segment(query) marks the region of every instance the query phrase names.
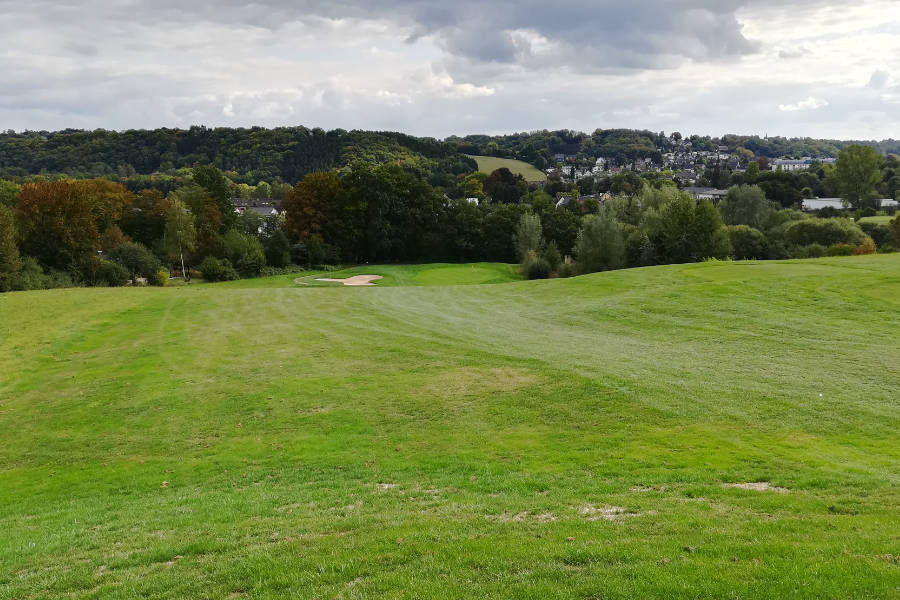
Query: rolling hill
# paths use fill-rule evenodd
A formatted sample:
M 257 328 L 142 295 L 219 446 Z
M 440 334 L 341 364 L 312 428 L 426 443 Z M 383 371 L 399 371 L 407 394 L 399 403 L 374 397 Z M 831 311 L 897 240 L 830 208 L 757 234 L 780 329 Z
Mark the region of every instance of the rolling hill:
M 383 274 L 387 285 L 364 288 L 302 286 L 291 277 L 166 288 L 95 288 L 0 294 L 0 527 L 0 598 L 636 598 L 896 598 L 900 549 L 900 407 L 896 365 L 900 365 L 900 254 L 813 260 L 691 264 L 618 271 L 562 280 L 518 281 L 505 266 L 363 267 L 344 274 Z
M 545 181 L 547 178 L 545 174 L 530 164 L 518 160 L 484 156 L 466 155 L 478 162 L 478 167 L 479 171 L 489 174 L 495 170 L 504 167 L 510 170 L 513 174 L 520 175 L 527 181 Z

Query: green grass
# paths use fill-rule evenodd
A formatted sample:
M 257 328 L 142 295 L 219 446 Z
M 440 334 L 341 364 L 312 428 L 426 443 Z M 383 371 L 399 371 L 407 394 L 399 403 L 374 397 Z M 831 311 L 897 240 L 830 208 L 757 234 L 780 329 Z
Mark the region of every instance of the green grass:
M 510 170 L 514 174 L 521 174 L 526 181 L 545 181 L 547 178 L 545 174 L 531 164 L 518 160 L 483 156 L 467 155 L 477 161 L 479 171 L 489 174 L 495 170 L 504 167 Z
M 167 288 L 49 290 L 0 295 L 0 598 L 896 598 L 900 587 L 900 342 L 900 254 L 797 261 L 695 264 L 620 271 L 571 279 L 484 285 L 408 285 L 418 283 L 474 283 L 466 266 L 380 267 L 398 285 L 357 288 L 295 286 L 287 279 L 273 286 L 195 285 Z M 766 481 L 786 492 L 744 490 L 723 484 Z
M 342 283 L 316 281 L 321 278 L 342 279 L 358 275 L 379 275 L 383 278 L 374 282 L 377 287 L 410 286 L 443 286 L 505 283 L 522 279 L 517 270 L 517 265 L 498 263 L 443 264 L 435 263 L 420 265 L 364 265 L 326 273 L 318 272 L 308 275 L 294 276 L 293 280 L 279 276 L 277 285 L 289 284 L 294 286 L 337 287 L 344 287 Z M 271 285 L 266 279 L 261 279 L 262 287 Z
M 892 216 L 879 215 L 881 216 L 862 217 L 859 220 L 860 223 L 871 222 L 869 223 L 885 224 L 889 224 L 895 218 Z

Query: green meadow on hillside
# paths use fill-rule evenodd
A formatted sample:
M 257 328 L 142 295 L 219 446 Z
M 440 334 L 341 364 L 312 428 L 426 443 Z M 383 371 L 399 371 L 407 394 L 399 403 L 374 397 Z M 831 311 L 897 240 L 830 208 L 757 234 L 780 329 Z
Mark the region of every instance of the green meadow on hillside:
M 531 164 L 518 160 L 484 156 L 480 156 L 468 155 L 477 161 L 479 171 L 489 174 L 495 170 L 501 168 L 507 168 L 515 175 L 522 175 L 526 181 L 545 181 L 547 178 L 545 174 Z
M 370 289 L 297 284 L 303 274 L 260 280 L 163 288 L 98 288 L 0 294 L 0 599 L 101 598 L 896 598 L 900 587 L 900 254 L 794 261 L 702 263 L 617 271 L 561 280 L 519 281 L 508 265 L 442 265 L 367 267 L 310 277 L 381 274 L 386 278 Z
M 894 217 L 892 216 L 878 215 L 880 216 L 863 217 L 859 219 L 859 223 L 867 223 L 886 224 L 890 224 Z

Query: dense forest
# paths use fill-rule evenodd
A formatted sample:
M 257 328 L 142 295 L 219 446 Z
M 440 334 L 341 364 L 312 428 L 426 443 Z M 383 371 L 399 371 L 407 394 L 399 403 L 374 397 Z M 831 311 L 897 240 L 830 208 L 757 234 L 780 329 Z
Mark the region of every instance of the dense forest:
M 375 163 L 400 162 L 438 185 L 446 184 L 454 175 L 475 170 L 475 162 L 459 153 L 454 146 L 431 138 L 421 138 L 398 133 L 311 129 L 304 127 L 266 128 L 211 128 L 196 126 L 189 129 L 128 130 L 121 132 L 105 130 L 85 131 L 81 130 L 8 132 L 0 135 L 0 178 L 22 178 L 39 174 L 50 176 L 64 175 L 76 178 L 115 178 L 134 191 L 147 187 L 177 186 L 164 176 L 176 176 L 179 169 L 208 164 L 228 173 L 233 182 L 246 184 L 286 182 L 293 184 L 309 172 L 339 168 L 359 159 Z M 145 177 L 156 174 L 155 180 Z
M 531 132 L 497 136 L 473 135 L 462 137 L 452 136 L 443 141 L 392 132 L 350 131 L 300 127 L 264 128 L 211 128 L 196 126 L 186 129 L 129 130 L 125 131 L 95 130 L 32 131 L 0 133 L 0 178 L 21 180 L 39 175 L 50 180 L 62 176 L 80 179 L 100 177 L 117 181 L 133 192 L 150 187 L 167 193 L 180 185 L 188 167 L 210 164 L 225 172 L 233 182 L 254 185 L 260 182 L 294 184 L 310 172 L 343 168 L 357 160 L 377 164 L 397 162 L 414 171 L 437 187 L 449 187 L 456 175 L 473 172 L 477 166 L 466 154 L 516 158 L 544 169 L 555 164 L 554 156 L 561 154 L 587 162 L 597 157 L 609 158 L 621 166 L 636 159 L 651 159 L 659 163 L 661 153 L 672 150 L 682 138 L 681 134 L 625 129 L 599 129 L 590 134 L 568 130 Z M 693 150 L 712 151 L 724 144 L 731 152 L 744 151 L 758 157 L 798 156 L 834 157 L 853 141 L 726 135 L 721 138 L 693 135 L 685 138 Z M 886 140 L 879 142 L 857 142 L 871 146 L 883 154 L 900 153 L 900 141 Z

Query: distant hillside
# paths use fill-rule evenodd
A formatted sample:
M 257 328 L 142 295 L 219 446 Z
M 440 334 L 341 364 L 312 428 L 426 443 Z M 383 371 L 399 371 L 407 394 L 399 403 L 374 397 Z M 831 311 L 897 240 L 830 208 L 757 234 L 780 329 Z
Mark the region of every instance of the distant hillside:
M 544 181 L 547 179 L 545 174 L 532 165 L 518 160 L 484 156 L 466 155 L 477 162 L 479 171 L 490 174 L 497 169 L 505 167 L 510 170 L 513 174 L 520 175 L 527 181 Z
M 444 140 L 466 155 L 484 155 L 521 160 L 542 169 L 558 164 L 557 155 L 582 160 L 599 157 L 611 158 L 619 165 L 638 159 L 650 158 L 658 161 L 660 153 L 674 149 L 676 140 L 690 140 L 692 149 L 711 151 L 725 145 L 731 152 L 744 148 L 759 156 L 776 157 L 787 156 L 836 157 L 841 149 L 851 144 L 870 145 L 885 154 L 900 154 L 900 140 L 888 139 L 880 141 L 848 140 L 747 136 L 729 134 L 717 137 L 627 129 L 597 129 L 591 134 L 572 130 L 544 130 L 492 136 L 484 135 L 452 136 Z
M 425 175 L 442 180 L 450 176 L 475 170 L 476 165 L 450 144 L 430 138 L 419 138 L 401 133 L 311 129 L 305 127 L 263 128 L 211 128 L 196 126 L 189 129 L 130 130 L 121 132 L 102 130 L 87 131 L 70 129 L 57 132 L 0 133 L 0 177 L 21 177 L 43 173 L 61 173 L 77 177 L 122 176 L 168 172 L 198 164 L 212 164 L 225 171 L 235 172 L 234 181 L 250 183 L 280 179 L 292 184 L 312 171 L 339 168 L 354 160 L 374 162 L 401 162 Z

